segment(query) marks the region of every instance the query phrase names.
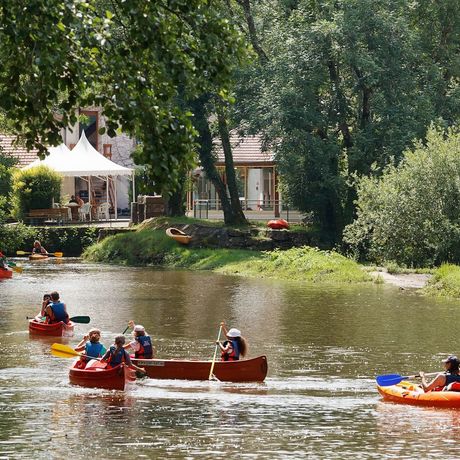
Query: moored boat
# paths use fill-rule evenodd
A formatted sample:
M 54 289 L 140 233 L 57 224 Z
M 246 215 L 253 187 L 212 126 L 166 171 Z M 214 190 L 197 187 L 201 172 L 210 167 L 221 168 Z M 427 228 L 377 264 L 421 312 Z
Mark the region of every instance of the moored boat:
M 8 269 L 0 269 L 0 279 L 3 279 L 12 278 L 12 275 L 13 271 Z
M 45 260 L 49 258 L 49 256 L 44 254 L 33 254 L 29 255 L 29 261 L 34 261 Z
M 433 391 L 425 392 L 420 386 L 407 381 L 403 381 L 398 384 L 389 386 L 376 386 L 379 392 L 385 400 L 397 403 L 424 406 L 446 408 L 460 408 L 460 392 L 454 391 Z
M 87 368 L 83 369 L 79 369 L 78 367 L 79 358 L 73 364 L 69 371 L 69 380 L 71 384 L 92 388 L 98 388 L 112 390 L 124 390 L 129 382 L 134 381 L 136 378 L 135 372 L 123 363 L 113 368 L 93 367 L 88 364 Z
M 68 324 L 63 323 L 65 322 L 51 323 L 51 324 L 43 322 L 36 318 L 29 320 L 29 333 L 31 334 L 45 336 L 53 336 L 72 337 L 74 334 L 74 324 L 71 320 Z
M 181 244 L 185 244 L 183 245 L 189 244 L 189 243 L 192 238 L 192 237 L 188 235 L 179 229 L 170 227 L 172 228 L 170 228 L 166 229 L 166 234 Z
M 279 219 L 275 220 L 270 220 L 267 222 L 267 226 L 272 229 L 287 229 L 289 228 L 289 224 L 286 220 L 282 219 Z
M 212 364 L 212 361 L 185 360 L 135 359 L 131 361 L 138 366 L 145 368 L 148 377 L 158 379 L 208 380 Z M 228 382 L 263 382 L 267 374 L 268 368 L 266 356 L 260 356 L 255 358 L 236 361 L 216 361 L 214 365 L 213 374 L 218 380 Z

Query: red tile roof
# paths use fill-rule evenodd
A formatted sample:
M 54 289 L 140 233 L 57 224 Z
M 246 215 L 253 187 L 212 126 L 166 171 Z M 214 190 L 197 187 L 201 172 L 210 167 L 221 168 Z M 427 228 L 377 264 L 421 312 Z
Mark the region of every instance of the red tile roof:
M 274 155 L 270 152 L 262 152 L 262 140 L 261 136 L 248 136 L 242 137 L 232 133 L 230 139 L 232 147 L 233 158 L 235 165 L 261 163 L 274 163 Z M 223 164 L 225 161 L 220 139 L 214 142 L 215 148 L 218 158 L 218 164 Z
M 18 167 L 23 167 L 29 164 L 38 158 L 36 150 L 28 151 L 24 146 L 18 145 L 12 145 L 16 138 L 16 136 L 3 134 L 0 133 L 0 152 L 4 155 L 13 157 L 18 159 Z

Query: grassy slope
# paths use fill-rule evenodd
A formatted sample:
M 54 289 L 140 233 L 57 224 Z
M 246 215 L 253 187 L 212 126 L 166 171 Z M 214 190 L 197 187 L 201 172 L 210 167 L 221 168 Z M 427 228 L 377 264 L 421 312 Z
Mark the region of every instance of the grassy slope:
M 214 270 L 221 273 L 249 276 L 317 282 L 332 282 L 353 283 L 371 281 L 370 276 L 363 271 L 358 264 L 332 251 L 322 251 L 309 247 L 295 248 L 284 251 L 259 252 L 233 249 L 192 249 L 179 245 L 174 241 L 166 236 L 163 230 L 142 229 L 138 231 L 117 235 L 107 238 L 85 251 L 84 257 L 90 260 L 131 265 L 160 265 L 172 268 L 181 268 L 205 270 Z
M 449 264 L 443 264 L 442 266 L 435 270 L 433 276 L 424 290 L 427 294 L 455 298 L 460 298 L 460 266 Z

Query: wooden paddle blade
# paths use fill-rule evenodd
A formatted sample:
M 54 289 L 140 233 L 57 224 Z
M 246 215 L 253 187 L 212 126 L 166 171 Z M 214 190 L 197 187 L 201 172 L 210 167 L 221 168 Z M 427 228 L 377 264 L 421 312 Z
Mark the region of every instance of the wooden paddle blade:
M 399 383 L 407 377 L 404 377 L 398 374 L 387 374 L 389 375 L 385 375 L 377 376 L 376 378 L 377 384 L 380 386 L 388 386 L 395 385 Z
M 48 253 L 48 254 L 59 258 L 62 257 L 63 257 L 63 253 L 61 252 L 56 252 L 52 253 Z
M 51 347 L 51 353 L 54 354 L 53 352 L 62 354 L 61 357 L 66 357 L 70 358 L 73 357 L 80 356 L 80 353 L 77 352 L 72 348 L 66 345 L 57 343 L 53 343 Z
M 28 255 L 32 254 L 31 252 L 21 251 L 16 251 L 16 254 L 19 255 Z
M 14 272 L 21 273 L 23 272 L 23 268 L 18 266 L 11 266 L 11 268 Z
M 86 324 L 90 323 L 90 317 L 88 316 L 73 316 L 75 317 L 71 317 L 70 320 L 71 321 L 75 323 Z

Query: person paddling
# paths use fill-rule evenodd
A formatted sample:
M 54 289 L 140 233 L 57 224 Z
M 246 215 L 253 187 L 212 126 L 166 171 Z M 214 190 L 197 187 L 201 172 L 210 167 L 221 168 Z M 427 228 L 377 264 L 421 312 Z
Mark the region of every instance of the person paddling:
M 8 262 L 6 257 L 0 250 L 0 269 L 7 270 L 9 270 Z
M 421 371 L 419 375 L 421 378 L 421 385 L 425 392 L 427 392 L 437 388 L 443 388 L 448 386 L 455 382 L 460 382 L 460 361 L 455 355 L 451 355 L 446 359 L 444 360 L 445 372 L 440 373 L 429 383 L 426 382 L 425 373 Z
M 58 292 L 55 291 L 50 293 L 51 299 L 51 303 L 45 307 L 45 315 L 50 318 L 49 324 L 56 323 L 61 321 L 68 325 L 69 321 L 69 316 L 66 309 L 66 305 L 60 301 L 60 297 Z
M 149 359 L 153 358 L 153 354 L 154 350 L 150 336 L 146 333 L 145 328 L 141 325 L 135 325 L 131 320 L 129 324 L 133 326 L 133 332 L 134 340 L 123 346 L 126 349 L 132 349 L 135 353 L 134 357 L 137 359 Z
M 240 359 L 240 356 L 243 357 L 247 354 L 247 342 L 241 335 L 240 329 L 232 328 L 227 331 L 225 324 L 222 321 L 221 326 L 223 331 L 228 339 L 228 340 L 222 343 L 218 341 L 215 342 L 220 347 L 221 351 L 221 357 L 222 361 L 235 361 Z
M 41 245 L 40 241 L 36 240 L 34 243 L 32 251 L 32 254 L 38 254 L 47 255 L 48 253 L 48 251 Z
M 80 352 L 84 352 L 84 355 L 80 357 L 79 368 L 84 368 L 90 359 L 99 358 L 103 356 L 106 352 L 106 348 L 104 346 L 100 341 L 101 331 L 96 328 L 91 328 L 88 332 L 79 343 L 75 348 L 75 351 Z
M 107 362 L 107 367 L 112 368 L 117 366 L 122 363 L 124 363 L 129 367 L 134 370 L 138 371 L 144 374 L 146 373 L 145 369 L 137 366 L 133 364 L 130 358 L 129 353 L 124 349 L 125 341 L 125 337 L 122 335 L 118 335 L 120 336 L 115 337 L 114 345 L 109 348 L 104 355 L 101 360 L 103 362 Z

